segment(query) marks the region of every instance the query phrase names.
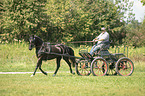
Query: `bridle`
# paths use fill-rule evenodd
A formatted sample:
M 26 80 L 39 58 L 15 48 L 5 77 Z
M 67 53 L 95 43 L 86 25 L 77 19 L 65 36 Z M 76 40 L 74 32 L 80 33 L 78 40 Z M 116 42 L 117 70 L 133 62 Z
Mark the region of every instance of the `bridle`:
M 35 46 L 35 48 L 40 48 L 42 45 L 37 46 L 39 45 L 36 46 L 35 42 L 37 42 L 35 40 L 37 39 L 34 37 L 30 37 L 29 41 L 30 41 L 31 48 L 32 50 Z
M 32 50 L 35 46 L 36 48 L 35 41 L 35 37 L 33 38 L 34 37 L 30 37 L 29 41 L 30 45 L 29 43 L 29 49 L 31 47 Z

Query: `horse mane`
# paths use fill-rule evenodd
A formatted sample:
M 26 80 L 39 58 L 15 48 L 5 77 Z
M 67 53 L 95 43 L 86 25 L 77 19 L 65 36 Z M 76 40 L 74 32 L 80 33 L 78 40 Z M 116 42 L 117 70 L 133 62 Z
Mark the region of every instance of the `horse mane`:
M 34 38 L 38 40 L 42 43 L 43 43 L 43 40 L 39 37 L 35 35 L 34 34 Z

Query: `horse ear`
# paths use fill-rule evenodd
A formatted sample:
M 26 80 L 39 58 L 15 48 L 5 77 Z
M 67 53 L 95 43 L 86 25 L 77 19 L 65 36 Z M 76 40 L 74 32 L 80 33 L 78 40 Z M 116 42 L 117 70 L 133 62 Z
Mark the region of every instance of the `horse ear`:
M 31 35 L 32 38 L 35 38 L 35 35 Z
M 34 35 L 29 35 L 29 37 L 34 37 Z

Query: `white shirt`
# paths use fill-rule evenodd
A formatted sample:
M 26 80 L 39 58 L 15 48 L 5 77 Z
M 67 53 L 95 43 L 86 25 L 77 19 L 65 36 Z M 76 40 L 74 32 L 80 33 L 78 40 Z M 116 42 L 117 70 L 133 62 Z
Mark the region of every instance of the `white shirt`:
M 105 33 L 101 33 L 97 38 L 98 40 L 105 39 L 102 41 L 98 41 L 97 45 L 98 44 L 100 44 L 106 41 L 109 41 L 109 36 L 108 32 L 103 32 Z

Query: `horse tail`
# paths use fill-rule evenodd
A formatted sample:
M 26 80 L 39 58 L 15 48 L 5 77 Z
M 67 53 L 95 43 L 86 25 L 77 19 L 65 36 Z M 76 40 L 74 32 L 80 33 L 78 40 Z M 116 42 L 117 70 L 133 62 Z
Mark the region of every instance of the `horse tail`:
M 62 50 L 62 54 L 66 54 L 72 56 L 74 56 L 74 50 L 72 48 L 62 44 L 58 44 L 58 45 Z M 69 58 L 72 63 L 71 63 L 74 68 L 76 63 L 75 57 L 66 57 Z

